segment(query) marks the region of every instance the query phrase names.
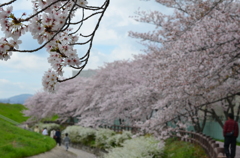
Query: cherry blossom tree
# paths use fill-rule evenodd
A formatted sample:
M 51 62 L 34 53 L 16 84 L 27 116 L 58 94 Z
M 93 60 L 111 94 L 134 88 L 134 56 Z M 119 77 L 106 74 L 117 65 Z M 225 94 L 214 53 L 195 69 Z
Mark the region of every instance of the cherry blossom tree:
M 23 104 L 28 108 L 24 112 L 25 115 L 30 117 L 31 118 L 27 121 L 38 121 L 46 117 L 48 117 L 52 116 L 56 114 L 59 116 L 60 120 L 64 122 L 65 121 L 69 118 L 75 115 L 76 106 L 74 109 L 72 105 L 72 99 L 73 101 L 74 97 L 80 97 L 75 95 L 81 93 L 82 96 L 86 90 L 85 86 L 89 86 L 88 80 L 86 80 L 83 78 L 74 78 L 74 79 L 66 81 L 61 85 L 56 93 L 52 93 L 48 92 L 45 91 L 36 93 L 33 97 L 31 97 Z M 76 105 L 81 105 L 81 102 Z
M 204 122 L 198 119 L 214 116 L 216 106 L 222 108 L 225 113 L 236 110 L 238 115 L 240 111 L 239 104 L 232 98 L 239 94 L 240 87 L 239 72 L 239 44 L 240 40 L 239 19 L 240 6 L 238 1 L 223 0 L 203 1 L 199 0 L 195 1 L 187 0 L 183 1 L 167 0 L 156 0 L 156 2 L 174 9 L 173 15 L 165 15 L 158 11 L 148 12 L 150 13 L 138 11 L 137 21 L 144 22 L 156 25 L 156 29 L 147 33 L 130 32 L 131 37 L 142 39 L 145 46 L 147 54 L 137 55 L 133 61 L 120 61 L 107 64 L 99 70 L 96 76 L 86 81 L 74 81 L 72 86 L 67 85 L 56 94 L 55 101 L 50 101 L 49 111 L 56 111 L 64 117 L 75 116 L 81 116 L 79 124 L 89 126 L 100 125 L 104 121 L 108 123 L 117 118 L 128 119 L 132 125 L 137 125 L 147 132 L 153 133 L 161 138 L 166 138 L 173 128 L 169 126 L 168 121 L 174 122 L 178 128 L 185 128 L 188 126 L 187 122 L 192 122 L 197 131 L 202 131 L 204 126 Z M 228 106 L 221 103 L 228 102 Z M 62 98 L 64 100 L 56 100 Z
M 148 75 L 152 78 L 149 82 L 154 84 L 157 89 L 162 92 L 162 99 L 159 99 L 156 108 L 165 110 L 159 110 L 157 119 L 152 121 L 152 127 L 150 131 L 158 125 L 164 124 L 166 121 L 171 120 L 177 116 L 188 113 L 184 110 L 188 105 L 190 99 L 192 104 L 197 108 L 206 105 L 211 109 L 213 105 L 218 105 L 219 101 L 224 100 L 239 93 L 239 36 L 239 2 L 235 1 L 223 1 L 219 0 L 209 1 L 172 1 L 156 0 L 156 2 L 174 9 L 173 15 L 165 15 L 157 10 L 149 13 L 139 11 L 136 19 L 141 22 L 145 22 L 156 26 L 156 30 L 146 33 L 130 32 L 131 37 L 142 39 L 143 44 L 147 46 L 146 52 L 151 53 L 148 57 L 149 69 Z
M 41 106 L 43 110 L 37 111 L 45 114 L 39 116 L 40 120 L 43 116 L 57 114 L 59 115 L 61 120 L 64 121 L 70 117 L 79 117 L 79 125 L 90 126 L 98 126 L 104 124 L 112 124 L 114 119 L 124 119 L 126 124 L 130 125 L 134 125 L 136 121 L 143 121 L 151 118 L 153 111 L 152 106 L 157 100 L 158 93 L 153 88 L 144 84 L 146 77 L 142 73 L 142 69 L 139 60 L 135 60 L 133 61 L 118 61 L 107 64 L 99 70 L 95 76 L 89 79 L 76 78 L 63 84 L 55 94 L 48 95 L 47 92 L 42 92 L 45 94 L 35 96 L 50 98 L 48 99 L 42 99 L 47 101 L 43 103 L 38 102 L 36 98 L 32 97 L 25 104 L 29 109 L 24 113 L 28 116 L 36 117 L 34 109 L 30 109 L 32 105 Z
M 95 34 L 99 26 L 101 20 L 109 4 L 109 0 L 107 0 L 100 6 L 88 6 L 88 2 L 85 0 L 32 0 L 33 10 L 29 16 L 25 13 L 16 15 L 13 9 L 12 4 L 18 0 L 11 0 L 4 2 L 0 2 L 0 21 L 1 29 L 6 36 L 0 39 L 0 59 L 5 61 L 10 59 L 12 52 L 29 53 L 35 52 L 41 49 L 45 48 L 49 54 L 48 61 L 51 65 L 51 68 L 44 74 L 42 82 L 45 90 L 52 92 L 56 90 L 58 82 L 62 82 L 76 77 L 86 65 L 88 61 Z M 19 49 L 19 46 L 23 41 L 19 38 L 27 32 L 31 32 L 33 39 L 37 40 L 40 45 L 37 48 L 25 50 Z M 63 69 L 66 67 L 70 67 L 79 71 L 75 76 L 68 78 L 63 78 Z M 88 20 L 92 19 L 97 18 L 92 30 L 89 32 L 83 29 Z M 85 53 L 78 53 L 76 46 L 87 46 L 87 49 Z
M 151 109 L 149 105 L 157 99 L 152 98 L 155 94 L 150 87 L 144 86 L 144 76 L 141 76 L 141 68 L 138 61 L 132 61 L 134 62 L 127 61 L 118 61 L 111 63 L 107 64 L 99 70 L 97 74 L 88 83 L 88 88 L 84 90 L 78 91 L 72 99 L 71 107 L 75 110 L 75 116 L 81 116 L 79 124 L 83 125 L 92 126 L 97 126 L 103 124 L 112 124 L 114 120 L 119 118 L 128 121 L 128 123 L 133 124 L 134 120 L 143 119 L 147 117 L 151 113 Z M 138 106 L 138 110 L 134 109 Z M 139 96 L 141 93 L 142 97 Z M 78 97 L 83 96 L 85 97 Z
M 146 119 L 152 111 L 151 106 L 156 100 L 154 98 L 155 94 L 151 87 L 144 85 L 145 80 L 145 76 L 141 75 L 142 70 L 141 66 L 138 61 L 131 61 L 133 62 L 125 61 L 116 61 L 108 64 L 98 72 L 98 74 L 92 79 L 95 81 L 92 94 L 93 99 L 90 104 L 87 108 L 89 112 L 83 111 L 78 111 L 83 114 L 83 118 L 87 118 L 87 116 L 95 116 L 93 117 L 99 116 L 96 119 L 98 124 L 104 123 L 100 121 L 105 119 L 105 123 L 112 124 L 116 118 L 124 119 L 126 123 L 134 125 L 134 120 L 142 119 Z M 97 115 L 96 115 L 96 111 L 98 111 Z

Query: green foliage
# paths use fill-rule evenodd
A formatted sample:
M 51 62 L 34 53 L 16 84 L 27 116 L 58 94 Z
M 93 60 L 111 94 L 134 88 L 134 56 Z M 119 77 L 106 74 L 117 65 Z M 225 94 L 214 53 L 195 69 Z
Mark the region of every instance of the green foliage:
M 72 142 L 76 143 L 80 143 L 88 146 L 94 146 L 95 144 L 95 140 L 96 130 L 91 128 L 87 128 L 79 126 L 71 126 L 67 127 L 62 133 L 63 138 L 64 136 L 65 135 L 63 134 L 68 133 L 70 138 Z
M 111 137 L 110 137 L 106 140 L 107 144 L 108 144 L 112 147 L 118 147 L 122 146 L 122 143 L 126 140 L 131 139 L 132 135 L 132 133 L 128 131 L 125 131 L 121 132 L 121 134 L 116 134 Z
M 0 114 L 13 120 L 20 123 L 24 122 L 30 117 L 25 117 L 23 113 L 22 112 L 23 110 L 27 110 L 26 109 L 23 105 L 17 104 L 8 104 L 0 103 Z M 0 119 L 2 120 L 1 117 Z
M 108 139 L 110 139 L 116 134 L 113 130 L 107 129 L 99 129 L 96 133 L 96 146 L 100 148 L 107 148 L 111 147 L 110 144 L 107 143 Z
M 203 149 L 199 146 L 193 145 L 193 144 L 181 141 L 176 138 L 171 138 L 167 139 L 165 144 L 164 153 L 162 157 L 163 158 L 208 158 L 208 157 Z
M 56 114 L 50 117 L 45 118 L 41 120 L 42 122 L 45 121 L 55 121 L 60 117 Z
M 0 131 L 0 135 L 3 137 L 0 137 L 0 152 L 1 158 L 21 158 L 36 155 L 40 153 L 45 152 L 51 149 L 56 145 L 55 141 L 51 138 L 47 136 L 44 136 L 40 134 L 22 129 L 2 120 L 0 120 Z
M 120 132 L 123 134 L 120 134 L 108 129 L 100 129 L 102 128 L 95 130 L 97 129 L 83 127 L 79 126 L 68 126 L 62 133 L 63 138 L 64 136 L 65 135 L 63 134 L 68 133 L 70 138 L 73 143 L 80 143 L 84 145 L 89 146 L 105 149 L 115 147 L 121 146 L 121 145 L 125 140 L 130 139 L 131 139 L 132 133 L 128 131 L 126 131 Z

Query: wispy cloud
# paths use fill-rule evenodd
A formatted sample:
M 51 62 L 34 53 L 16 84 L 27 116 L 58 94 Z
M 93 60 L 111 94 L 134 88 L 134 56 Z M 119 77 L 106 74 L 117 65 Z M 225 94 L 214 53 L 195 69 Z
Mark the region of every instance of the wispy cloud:
M 13 69 L 17 71 L 32 72 L 42 72 L 43 69 L 47 69 L 46 70 L 50 67 L 45 57 L 40 57 L 34 54 L 22 53 L 13 53 L 10 60 L 8 61 L 1 61 L 0 64 L 1 67 L 5 67 L 8 69 Z

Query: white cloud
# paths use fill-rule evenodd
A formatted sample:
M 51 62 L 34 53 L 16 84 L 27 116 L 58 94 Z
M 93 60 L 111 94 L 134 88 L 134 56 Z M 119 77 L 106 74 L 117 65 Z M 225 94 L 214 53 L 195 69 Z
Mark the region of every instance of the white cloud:
M 110 43 L 107 44 L 112 44 L 119 39 L 119 34 L 117 33 L 118 32 L 112 29 L 108 29 L 105 27 L 101 27 L 97 32 L 95 36 L 94 43 L 98 43 L 96 44 L 103 43 L 101 44 L 105 43 L 105 45 L 107 41 L 108 42 Z M 108 41 L 112 41 L 110 42 Z
M 0 79 L 0 83 L 5 84 L 6 84 L 11 82 L 5 79 Z
M 125 42 L 127 43 L 122 43 L 120 44 L 112 50 L 111 51 L 111 52 L 107 54 L 99 50 L 93 49 L 91 52 L 88 64 L 87 63 L 86 69 L 96 69 L 99 67 L 104 65 L 104 63 L 112 62 L 118 60 L 131 59 L 129 60 L 133 59 L 133 55 L 135 55 L 141 53 L 141 52 L 136 46 L 131 43 Z
M 30 53 L 20 53 L 16 52 L 10 57 L 12 58 L 8 60 L 10 61 L 1 61 L 0 64 L 1 67 L 5 67 L 9 69 L 15 69 L 16 71 L 33 72 L 31 71 L 38 72 L 42 72 L 43 68 L 44 69 L 47 71 L 49 67 L 49 65 L 46 58 L 40 57 L 34 54 Z
M 141 53 L 140 50 L 139 50 L 135 47 L 130 44 L 126 43 L 125 43 L 121 45 L 120 46 L 113 50 L 113 52 L 109 55 L 111 60 L 109 61 L 114 60 L 132 59 L 133 58 L 133 54 L 134 55 Z
M 100 67 L 98 66 L 102 66 L 106 61 L 107 63 L 109 59 L 108 58 L 109 56 L 105 54 L 100 52 L 101 51 L 96 50 L 92 50 L 90 56 L 88 63 L 85 69 L 96 69 Z

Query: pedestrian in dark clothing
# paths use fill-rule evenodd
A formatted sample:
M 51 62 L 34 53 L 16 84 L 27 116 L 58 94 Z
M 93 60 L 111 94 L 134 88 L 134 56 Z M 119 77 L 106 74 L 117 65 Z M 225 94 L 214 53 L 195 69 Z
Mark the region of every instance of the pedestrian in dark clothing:
M 58 143 L 60 147 L 61 145 L 61 133 L 59 129 L 58 128 L 55 134 L 55 138 L 57 145 Z
M 235 157 L 236 149 L 236 140 L 238 136 L 239 132 L 238 123 L 234 121 L 234 117 L 233 114 L 228 114 L 228 119 L 225 123 L 223 128 L 224 144 L 225 153 L 227 157 L 228 158 L 233 158 Z M 229 152 L 229 148 L 230 146 L 230 150 Z

